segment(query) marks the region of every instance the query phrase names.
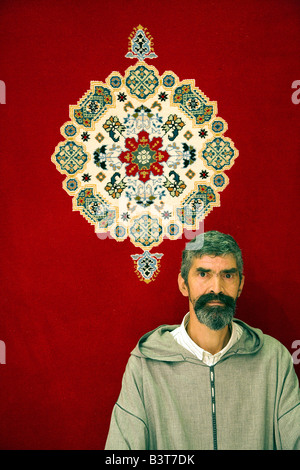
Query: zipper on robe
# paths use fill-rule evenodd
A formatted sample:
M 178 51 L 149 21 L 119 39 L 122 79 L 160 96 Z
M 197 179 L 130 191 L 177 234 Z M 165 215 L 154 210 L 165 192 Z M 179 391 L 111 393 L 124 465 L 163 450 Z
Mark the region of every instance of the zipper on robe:
M 218 449 L 217 444 L 217 430 L 216 415 L 216 411 L 215 390 L 215 381 L 214 366 L 210 366 L 210 375 L 211 393 L 212 413 L 212 419 L 213 439 L 213 449 L 216 450 Z

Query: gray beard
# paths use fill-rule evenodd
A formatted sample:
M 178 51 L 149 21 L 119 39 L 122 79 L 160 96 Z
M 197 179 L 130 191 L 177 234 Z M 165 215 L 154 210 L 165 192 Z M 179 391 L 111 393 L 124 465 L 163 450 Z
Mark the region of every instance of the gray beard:
M 205 294 L 196 300 L 193 304 L 195 313 L 199 322 L 207 326 L 209 329 L 218 331 L 222 329 L 231 323 L 235 313 L 236 305 L 236 299 L 222 294 L 217 295 L 213 294 Z M 215 306 L 209 306 L 205 304 L 210 300 L 221 300 L 224 304 L 224 306 L 217 305 Z
M 207 326 L 209 329 L 217 331 L 222 329 L 231 323 L 234 316 L 235 310 L 230 307 L 216 306 L 207 306 L 197 310 L 195 310 L 195 313 L 199 322 Z

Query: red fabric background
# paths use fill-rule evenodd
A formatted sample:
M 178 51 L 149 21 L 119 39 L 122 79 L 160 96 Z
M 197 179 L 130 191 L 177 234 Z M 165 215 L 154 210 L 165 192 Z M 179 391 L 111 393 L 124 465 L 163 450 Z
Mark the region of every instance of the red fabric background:
M 300 77 L 300 3 L 296 0 L 147 1 L 51 0 L 2 0 L 0 6 L 1 67 L 0 78 L 6 82 L 6 104 L 0 107 L 1 221 L 1 296 L 0 338 L 6 345 L 6 365 L 0 365 L 0 449 L 103 449 L 111 412 L 120 389 L 122 374 L 130 352 L 141 335 L 163 323 L 179 323 L 187 310 L 187 302 L 176 289 L 181 252 L 187 240 L 165 241 L 155 250 L 164 253 L 161 271 L 155 282 L 146 285 L 137 279 L 130 254 L 141 252 L 127 241 L 99 240 L 92 226 L 77 212 L 72 212 L 71 197 L 60 187 L 63 179 L 49 158 L 61 140 L 60 126 L 69 119 L 69 105 L 76 103 L 89 87 L 91 80 L 104 80 L 114 69 L 122 73 L 135 61 L 125 58 L 130 32 L 139 24 L 147 27 L 153 37 L 157 59 L 150 61 L 159 71 L 172 70 L 182 79 L 196 79 L 196 84 L 210 99 L 218 102 L 219 115 L 229 123 L 227 133 L 241 153 L 229 173 L 230 183 L 221 195 L 221 208 L 215 208 L 205 221 L 205 230 L 214 229 L 233 234 L 244 251 L 246 281 L 244 291 L 238 303 L 238 317 L 280 340 L 293 354 L 292 343 L 300 339 L 299 322 L 299 269 L 298 250 L 300 105 L 292 104 L 292 82 Z

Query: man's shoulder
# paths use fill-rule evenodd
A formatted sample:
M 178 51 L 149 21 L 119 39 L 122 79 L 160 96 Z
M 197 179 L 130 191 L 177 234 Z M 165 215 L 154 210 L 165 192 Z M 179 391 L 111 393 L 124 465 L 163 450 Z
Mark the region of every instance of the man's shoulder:
M 139 340 L 136 346 L 131 352 L 131 356 L 133 356 L 142 359 L 148 359 L 165 362 L 176 362 L 184 360 L 183 356 L 185 351 L 174 339 L 172 333 L 178 328 L 179 324 L 163 324 L 143 335 Z
M 261 338 L 261 353 L 267 357 L 269 357 L 273 360 L 276 359 L 281 362 L 289 362 L 292 358 L 291 354 L 285 345 L 278 339 L 273 336 L 268 332 L 264 332 L 255 328 L 251 328 L 254 330 L 260 332 Z
M 236 348 L 243 352 L 243 348 L 245 348 L 245 351 L 252 353 L 259 353 L 265 356 L 265 357 L 269 357 L 286 360 L 290 360 L 291 354 L 283 343 L 279 340 L 267 332 L 262 331 L 261 329 L 250 325 L 239 319 L 234 319 L 234 321 L 242 330 L 242 334 Z
M 265 349 L 267 349 L 273 354 L 277 354 L 283 357 L 284 358 L 289 358 L 291 357 L 291 353 L 289 352 L 287 348 L 282 342 L 271 335 L 266 333 L 263 334 L 264 341 L 264 345 Z

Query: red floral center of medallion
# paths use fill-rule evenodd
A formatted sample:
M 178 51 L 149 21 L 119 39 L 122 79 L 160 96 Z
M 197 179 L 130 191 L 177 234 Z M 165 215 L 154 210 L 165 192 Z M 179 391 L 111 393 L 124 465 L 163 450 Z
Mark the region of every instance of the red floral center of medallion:
M 127 176 L 135 176 L 138 172 L 140 181 L 145 182 L 150 179 L 150 172 L 154 175 L 163 175 L 163 165 L 160 163 L 167 161 L 170 155 L 165 151 L 159 149 L 162 147 L 162 137 L 154 137 L 150 142 L 149 135 L 146 131 L 141 131 L 138 135 L 138 141 L 134 138 L 128 138 L 125 140 L 125 144 L 127 151 L 122 152 L 119 157 L 122 163 L 127 163 L 126 170 Z

